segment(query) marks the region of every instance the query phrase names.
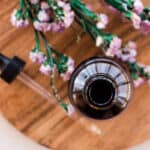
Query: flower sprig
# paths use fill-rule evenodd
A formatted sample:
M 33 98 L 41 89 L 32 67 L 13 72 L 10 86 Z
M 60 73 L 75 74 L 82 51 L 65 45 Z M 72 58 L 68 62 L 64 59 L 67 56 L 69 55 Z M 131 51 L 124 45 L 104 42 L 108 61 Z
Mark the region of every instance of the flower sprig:
M 133 78 L 135 87 L 137 87 L 145 80 L 143 79 L 148 80 L 148 83 L 150 83 L 150 69 L 146 69 L 150 67 L 148 66 L 142 65 L 138 63 L 136 59 L 137 53 L 137 48 L 135 43 L 131 41 L 124 45 L 123 44 L 122 40 L 117 36 L 113 34 L 106 32 L 98 27 L 94 19 L 94 18 L 97 14 L 90 10 L 88 10 L 85 4 L 80 2 L 82 5 L 82 7 L 77 7 L 74 1 L 75 1 L 75 0 L 72 1 L 70 1 L 72 8 L 74 11 L 76 15 L 75 19 L 81 26 L 92 38 L 96 42 L 96 46 L 102 48 L 104 53 L 108 56 L 115 57 L 124 62 L 128 67 L 132 78 Z M 78 1 L 78 0 L 76 1 L 77 3 Z
M 100 29 L 105 29 L 108 23 L 108 19 L 107 15 L 100 13 L 101 14 L 95 13 L 89 10 L 87 6 L 79 0 L 69 0 L 71 6 L 73 11 L 74 11 L 77 17 L 80 13 L 82 15 L 86 14 L 86 16 L 90 18 L 94 23 L 96 23 L 97 28 Z
M 150 32 L 150 8 L 146 7 L 144 7 L 144 5 L 141 0 L 124 0 L 126 1 L 118 0 L 102 0 L 104 1 L 100 1 L 111 10 L 111 12 L 118 12 L 128 20 L 130 20 L 132 23 L 135 29 L 141 29 L 141 31 L 145 34 L 149 34 Z M 109 5 L 106 5 L 107 4 Z
M 33 24 L 36 46 L 33 48 L 29 54 L 30 59 L 34 62 L 38 63 L 40 65 L 40 69 L 41 73 L 50 77 L 50 85 L 52 88 L 53 94 L 55 97 L 58 103 L 68 114 L 69 116 L 73 111 L 73 107 L 72 105 L 65 102 L 63 100 L 59 95 L 58 91 L 55 85 L 55 81 L 54 78 L 56 73 L 58 73 L 64 80 L 65 81 L 69 80 L 71 75 L 74 70 L 75 64 L 73 59 L 60 52 L 51 46 L 48 41 L 47 38 L 44 33 L 48 31 L 55 32 L 61 31 L 69 27 L 72 23 L 74 18 L 74 14 L 70 7 L 69 3 L 63 1 L 47 0 L 49 1 L 31 0 L 20 0 L 20 8 L 15 10 L 14 11 L 11 16 L 11 21 L 12 25 L 18 28 L 23 27 L 27 27 L 31 21 Z M 41 38 L 43 42 L 45 48 L 43 51 L 41 48 Z
M 54 76 L 56 72 L 61 76 L 64 80 L 65 81 L 69 80 L 71 75 L 74 70 L 74 66 L 75 64 L 73 59 L 61 53 L 55 49 L 49 44 L 45 35 L 41 32 L 35 30 L 36 43 L 37 43 L 35 48 L 31 51 L 29 55 L 30 59 L 34 62 L 36 62 L 41 65 L 40 68 L 41 73 L 50 77 L 50 85 L 53 91 L 53 95 L 54 95 L 57 101 L 63 109 L 69 113 L 71 112 L 69 112 L 71 105 L 68 104 L 64 102 L 63 101 L 60 96 L 59 97 L 58 91 L 55 85 Z M 43 40 L 44 44 L 45 44 L 46 54 L 40 49 L 39 36 L 40 35 Z
M 72 11 L 69 3 L 61 0 L 56 1 L 54 0 L 41 1 L 39 0 L 20 0 L 20 8 L 19 10 L 15 10 L 12 14 L 11 21 L 14 26 L 21 27 L 25 27 L 29 25 L 29 11 L 32 11 L 33 17 L 32 15 L 32 20 L 31 20 L 35 29 L 39 31 L 45 32 L 49 31 L 53 32 L 57 32 L 62 31 L 69 27 L 72 23 L 74 19 L 74 12 Z
M 122 44 L 122 40 L 117 36 L 110 33 L 104 31 L 108 23 L 108 18 L 105 14 L 99 13 L 94 12 L 88 9 L 88 8 L 82 1 L 78 0 L 20 0 L 20 8 L 13 11 L 11 17 L 11 21 L 12 25 L 18 28 L 23 27 L 27 27 L 30 23 L 33 25 L 35 36 L 36 45 L 35 46 L 30 53 L 29 56 L 32 61 L 40 64 L 40 71 L 44 74 L 50 77 L 50 85 L 52 88 L 53 94 L 60 105 L 69 115 L 74 111 L 73 106 L 64 102 L 60 96 L 56 87 L 54 77 L 57 72 L 65 81 L 69 79 L 74 69 L 75 64 L 72 58 L 60 52 L 51 46 L 46 37 L 44 33 L 49 31 L 54 33 L 63 31 L 71 26 L 74 20 L 81 25 L 84 31 L 89 33 L 91 37 L 95 40 L 97 47 L 101 47 L 106 55 L 116 57 L 122 61 L 127 64 L 135 85 L 137 87 L 146 79 L 150 84 L 150 67 L 140 64 L 136 60 L 137 53 L 135 43 L 129 42 L 125 45 Z M 140 28 L 144 31 L 149 32 L 150 20 L 150 9 L 141 6 L 140 0 L 136 0 L 137 4 L 132 0 L 120 1 L 122 0 L 106 0 L 106 2 L 110 4 L 115 8 L 122 12 L 127 19 L 132 21 L 135 28 Z M 41 49 L 41 38 L 44 44 L 44 50 Z M 136 8 L 141 7 L 138 9 Z

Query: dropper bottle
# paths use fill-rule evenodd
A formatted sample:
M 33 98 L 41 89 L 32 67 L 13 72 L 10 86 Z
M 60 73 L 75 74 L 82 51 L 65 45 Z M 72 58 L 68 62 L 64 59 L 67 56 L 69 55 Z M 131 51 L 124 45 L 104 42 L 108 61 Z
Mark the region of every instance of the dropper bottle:
M 16 56 L 15 56 L 11 59 L 0 53 L 0 75 L 1 79 L 3 79 L 6 83 L 10 84 L 11 83 L 16 79 L 20 81 L 35 92 L 45 99 L 49 101 L 49 103 L 56 105 L 58 103 L 55 101 L 55 97 L 48 91 L 36 82 L 25 73 L 24 74 L 23 69 L 25 65 L 25 61 Z M 98 137 L 101 133 L 101 131 L 97 125 L 92 122 L 87 120 L 85 120 L 87 119 L 78 113 L 74 112 L 70 117 L 73 121 L 77 122 L 82 126 L 88 131 L 95 135 L 98 135 Z M 88 121 L 88 125 L 87 127 L 87 123 Z

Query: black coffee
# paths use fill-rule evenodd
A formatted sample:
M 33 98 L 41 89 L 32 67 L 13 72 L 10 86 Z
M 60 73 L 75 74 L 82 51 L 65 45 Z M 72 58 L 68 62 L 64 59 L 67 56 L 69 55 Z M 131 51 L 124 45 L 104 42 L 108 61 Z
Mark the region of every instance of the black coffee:
M 96 105 L 101 105 L 101 106 L 109 104 L 113 99 L 115 94 L 115 90 L 114 87 L 111 82 L 108 81 L 104 79 L 99 79 L 91 83 L 88 89 L 88 95 L 89 101 L 95 104 Z

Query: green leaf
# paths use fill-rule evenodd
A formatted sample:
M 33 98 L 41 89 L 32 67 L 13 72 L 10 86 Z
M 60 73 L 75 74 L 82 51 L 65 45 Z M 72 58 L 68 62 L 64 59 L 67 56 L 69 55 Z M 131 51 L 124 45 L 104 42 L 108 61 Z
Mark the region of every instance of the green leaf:
M 64 103 L 66 102 L 61 102 L 60 105 L 67 113 L 68 111 L 68 104 Z
M 136 73 L 132 72 L 131 73 L 131 77 L 135 80 L 137 80 L 139 77 Z

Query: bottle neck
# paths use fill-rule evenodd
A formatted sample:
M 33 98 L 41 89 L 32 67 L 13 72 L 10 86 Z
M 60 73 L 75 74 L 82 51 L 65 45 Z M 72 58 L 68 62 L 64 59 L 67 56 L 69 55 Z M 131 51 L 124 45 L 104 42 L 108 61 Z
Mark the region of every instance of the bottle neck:
M 94 106 L 92 107 L 102 108 L 109 107 L 107 106 L 111 105 L 115 97 L 116 93 L 115 84 L 112 79 L 111 79 L 108 77 L 100 75 L 96 75 L 98 76 L 95 76 L 89 79 L 86 83 L 84 91 L 84 95 L 86 100 L 87 100 L 88 104 Z

